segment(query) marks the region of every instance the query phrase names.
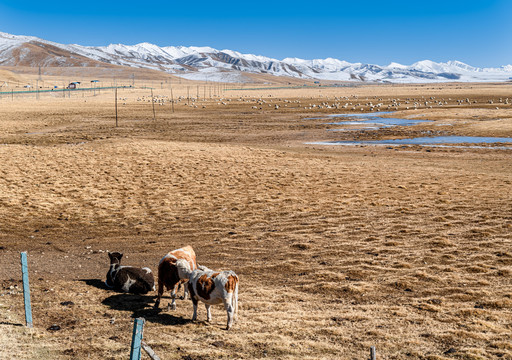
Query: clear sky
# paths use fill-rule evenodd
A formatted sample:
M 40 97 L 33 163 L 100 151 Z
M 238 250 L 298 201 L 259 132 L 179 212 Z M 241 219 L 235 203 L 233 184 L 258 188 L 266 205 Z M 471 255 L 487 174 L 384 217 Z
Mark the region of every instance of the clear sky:
M 0 31 L 20 35 L 30 35 L 65 44 L 73 43 L 98 46 L 119 43 L 130 45 L 146 41 L 161 46 L 209 46 L 219 49 L 228 49 L 276 58 L 293 57 L 308 59 L 333 57 L 342 60 L 386 65 L 392 61 L 407 64 L 426 59 L 437 61 L 459 60 L 474 66 L 488 67 L 512 64 L 512 0 L 376 1 L 330 1 L 320 0 L 306 1 L 188 1 L 124 1 L 94 0 L 84 1 L 0 0 Z

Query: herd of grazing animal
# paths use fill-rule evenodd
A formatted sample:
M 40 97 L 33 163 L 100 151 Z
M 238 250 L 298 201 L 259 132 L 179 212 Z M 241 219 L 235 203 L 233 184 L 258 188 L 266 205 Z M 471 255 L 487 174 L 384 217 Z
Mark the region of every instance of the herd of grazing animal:
M 175 311 L 176 307 L 176 294 L 180 287 L 184 285 L 184 296 L 180 298 L 184 300 L 189 292 L 193 305 L 193 321 L 197 320 L 197 308 L 199 300 L 204 303 L 207 311 L 207 321 L 211 321 L 211 314 L 210 309 L 211 305 L 223 304 L 227 313 L 227 331 L 231 328 L 237 316 L 238 310 L 238 289 L 239 279 L 234 271 L 223 271 L 217 272 L 196 263 L 196 253 L 190 245 L 167 253 L 160 261 L 158 267 L 158 294 L 154 307 L 158 308 L 165 289 L 171 292 L 172 303 L 168 306 Z M 121 266 L 120 262 L 123 254 L 118 252 L 109 252 L 110 266 L 105 283 L 108 287 L 121 292 L 140 294 L 145 294 L 156 289 L 153 274 L 148 267 L 140 268 L 129 266 Z

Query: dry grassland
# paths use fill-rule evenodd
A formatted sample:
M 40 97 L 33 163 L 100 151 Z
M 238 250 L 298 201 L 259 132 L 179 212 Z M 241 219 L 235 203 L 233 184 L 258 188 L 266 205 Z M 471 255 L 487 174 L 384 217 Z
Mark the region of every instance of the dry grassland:
M 503 102 L 512 92 L 512 84 L 456 84 L 272 90 L 216 90 L 223 98 L 179 101 L 173 114 L 169 103 L 155 106 L 155 121 L 148 90 L 120 90 L 119 125 L 116 129 L 112 92 L 99 95 L 73 93 L 69 99 L 52 96 L 0 100 L 0 359 L 127 359 L 134 317 L 146 317 L 144 338 L 162 359 L 202 360 L 209 359 L 366 359 L 373 344 L 380 359 L 512 359 L 512 151 L 491 149 L 356 146 L 342 147 L 305 145 L 310 141 L 415 136 L 428 131 L 445 134 L 512 136 L 512 105 Z M 159 310 L 152 309 L 156 293 L 140 296 L 115 293 L 105 289 L 102 283 L 108 268 L 107 250 L 125 252 L 124 264 L 156 267 L 164 253 L 186 244 L 194 246 L 199 262 L 215 269 L 233 269 L 241 278 L 239 321 L 230 332 L 225 331 L 226 313 L 221 307 L 213 308 L 213 323 L 206 323 L 205 307 L 199 306 L 199 322 L 191 322 L 192 302 L 179 300 L 177 311 Z M 303 109 L 310 104 L 334 103 L 334 98 L 349 97 L 353 103 L 389 103 L 391 98 L 422 98 L 450 98 L 449 104 L 431 109 L 406 110 L 403 104 L 396 115 L 437 120 L 415 127 L 345 133 L 325 131 L 331 127 L 318 114 L 349 112 L 341 109 Z M 28 252 L 35 329 L 24 328 L 19 250 Z M 190 84 L 176 84 L 173 96 L 186 96 Z M 456 99 L 472 98 L 478 102 L 456 105 Z M 156 89 L 155 96 L 170 96 L 168 89 Z M 58 331 L 47 330 L 56 323 Z

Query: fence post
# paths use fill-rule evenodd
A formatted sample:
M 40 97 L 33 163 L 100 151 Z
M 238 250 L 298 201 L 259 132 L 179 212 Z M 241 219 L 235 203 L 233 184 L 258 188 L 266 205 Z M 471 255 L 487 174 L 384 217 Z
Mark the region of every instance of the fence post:
M 143 341 L 141 343 L 142 347 L 148 355 L 152 360 L 160 360 L 160 359 L 152 349 L 152 348 Z
M 141 345 L 143 333 L 143 328 L 145 320 L 144 318 L 136 318 L 134 321 L 134 325 L 132 338 L 132 342 L 130 356 L 130 360 L 140 360 L 141 358 L 141 349 L 142 349 Z
M 152 104 L 153 116 L 153 120 L 156 121 L 156 116 L 154 103 L 153 90 L 152 88 L 151 90 L 151 100 Z
M 171 93 L 171 101 L 172 111 L 174 114 L 174 100 L 173 95 L 172 82 L 171 85 L 170 89 Z
M 116 127 L 118 127 L 118 105 L 117 100 L 118 102 L 117 96 L 118 98 L 117 93 L 117 86 L 115 89 L 115 106 L 116 122 Z
M 31 308 L 30 297 L 29 280 L 28 276 L 27 252 L 21 252 L 22 277 L 23 283 L 23 292 L 24 298 L 25 312 L 26 326 L 32 329 L 33 325 Z
M 370 349 L 370 360 L 376 360 L 376 347 L 374 346 L 373 345 Z

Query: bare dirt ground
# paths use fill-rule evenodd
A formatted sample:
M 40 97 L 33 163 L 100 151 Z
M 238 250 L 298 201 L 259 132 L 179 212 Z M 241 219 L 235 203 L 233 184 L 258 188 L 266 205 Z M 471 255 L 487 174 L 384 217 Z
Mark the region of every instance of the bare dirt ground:
M 119 94 L 119 127 L 115 127 L 113 92 L 97 95 L 72 93 L 71 98 L 51 96 L 0 99 L 0 359 L 127 359 L 134 317 L 146 317 L 144 339 L 162 359 L 367 359 L 370 346 L 375 346 L 380 359 L 512 359 L 512 149 L 493 149 L 306 145 L 313 141 L 391 138 L 431 134 L 512 136 L 512 84 L 472 84 L 344 87 L 340 88 L 231 90 L 226 86 L 213 89 L 183 83 L 174 87 L 174 98 L 182 97 L 171 112 L 169 89 L 154 89 L 158 102 L 154 114 L 148 90 L 122 90 Z M 213 323 L 207 323 L 204 307 L 199 308 L 199 322 L 191 322 L 192 303 L 179 300 L 177 310 L 171 311 L 152 309 L 156 293 L 140 296 L 112 292 L 102 285 L 108 268 L 107 250 L 124 252 L 123 264 L 156 267 L 164 253 L 187 244 L 194 246 L 199 262 L 215 269 L 232 269 L 241 277 L 239 321 L 230 332 L 224 330 L 227 316 L 221 306 L 213 309 Z M 401 99 L 395 117 L 428 118 L 436 122 L 410 127 L 400 127 L 383 131 L 331 132 L 323 114 L 370 111 L 370 103 L 392 104 L 394 99 Z M 28 251 L 34 328 L 25 329 L 19 251 Z M 437 101 L 433 107 L 412 108 L 412 102 Z M 186 98 L 189 92 L 202 94 L 195 102 Z

